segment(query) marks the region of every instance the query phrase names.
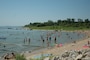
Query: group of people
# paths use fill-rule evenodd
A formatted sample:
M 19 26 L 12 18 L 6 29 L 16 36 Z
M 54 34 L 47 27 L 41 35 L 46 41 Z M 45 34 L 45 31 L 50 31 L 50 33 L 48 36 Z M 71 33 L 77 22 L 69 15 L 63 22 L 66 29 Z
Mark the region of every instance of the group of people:
M 28 43 L 29 45 L 31 40 L 30 38 L 28 39 L 26 39 L 28 38 L 24 39 L 24 44 Z
M 51 31 L 51 32 L 47 32 L 47 34 L 44 35 L 44 34 L 40 36 L 41 39 L 40 40 L 41 40 L 42 44 L 44 46 L 44 45 L 47 45 L 48 48 L 52 42 L 52 40 L 54 44 L 57 44 L 57 37 L 60 37 L 61 36 L 61 32 L 60 31 Z M 24 44 L 30 44 L 31 43 L 31 39 L 30 38 L 26 38 L 24 39 Z M 71 39 L 72 41 L 73 37 L 69 35 L 69 33 L 66 33 L 66 34 L 69 39 Z M 80 35 L 80 33 L 78 33 L 78 37 Z M 56 34 L 58 34 L 56 35 Z M 58 36 L 56 37 L 56 36 Z M 47 43 L 45 44 L 45 43 Z M 74 33 L 74 32 L 73 32 Z
M 50 44 L 52 40 L 52 37 L 51 36 L 47 36 L 45 40 L 43 36 L 41 36 L 42 43 L 44 44 L 46 40 L 47 45 L 46 43 L 47 47 L 50 47 Z M 56 45 L 57 42 L 57 38 L 55 36 L 54 38 L 54 42 Z
M 52 40 L 52 39 L 51 35 L 47 34 L 46 36 L 48 37 L 46 37 L 42 35 L 40 37 L 43 45 L 44 47 L 45 41 L 48 48 L 49 47 Z M 23 40 L 24 44 L 30 44 L 31 43 L 31 39 L 30 38 L 26 38 Z M 55 35 L 54 40 L 55 45 L 57 43 L 57 39 Z

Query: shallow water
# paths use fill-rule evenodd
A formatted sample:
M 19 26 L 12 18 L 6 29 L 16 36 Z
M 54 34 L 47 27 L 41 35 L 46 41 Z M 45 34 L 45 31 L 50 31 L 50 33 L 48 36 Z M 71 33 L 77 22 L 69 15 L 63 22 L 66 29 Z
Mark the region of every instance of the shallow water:
M 44 31 L 38 30 L 26 30 L 21 27 L 8 27 L 10 28 L 6 27 L 0 27 L 0 56 L 1 56 L 6 53 L 9 52 L 20 52 L 24 51 L 33 50 L 37 49 L 43 46 L 45 49 L 47 46 L 47 38 L 48 36 L 48 39 L 50 46 L 54 46 L 55 44 L 54 39 L 56 36 L 56 41 L 58 44 L 61 43 L 62 43 L 62 44 L 71 42 L 82 39 L 83 37 L 84 39 L 85 34 L 73 32 L 62 32 L 50 31 L 46 31 L 42 30 Z M 43 44 L 42 38 L 45 40 Z M 50 41 L 49 37 L 51 37 L 51 39 Z M 29 39 L 30 37 L 30 41 L 29 43 Z

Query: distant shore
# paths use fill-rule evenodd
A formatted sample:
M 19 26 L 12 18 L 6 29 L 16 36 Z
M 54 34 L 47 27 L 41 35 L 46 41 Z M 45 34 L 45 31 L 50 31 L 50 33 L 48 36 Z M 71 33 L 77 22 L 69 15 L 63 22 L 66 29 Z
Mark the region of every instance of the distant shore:
M 86 31 L 90 31 L 88 30 L 80 30 L 82 29 L 78 30 L 77 29 L 75 30 L 70 30 L 72 29 L 67 30 L 63 29 L 44 29 L 40 28 L 42 29 L 36 28 L 32 28 L 34 29 L 27 27 L 23 27 L 23 29 L 28 30 L 34 30 L 47 31 L 59 31 L 72 32 L 79 32 Z

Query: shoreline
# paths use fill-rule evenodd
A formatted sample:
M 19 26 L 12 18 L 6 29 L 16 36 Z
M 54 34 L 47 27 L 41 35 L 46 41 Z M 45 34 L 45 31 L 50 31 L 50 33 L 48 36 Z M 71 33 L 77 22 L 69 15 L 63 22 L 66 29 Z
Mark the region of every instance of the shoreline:
M 76 30 L 78 31 L 60 31 L 63 32 L 73 32 L 86 34 L 85 35 L 83 39 L 82 38 L 78 40 L 76 40 L 76 43 L 73 43 L 73 41 L 67 43 L 67 42 L 63 44 L 63 46 L 62 47 L 58 47 L 54 46 L 55 47 L 46 48 L 40 47 L 33 50 L 29 50 L 21 52 L 20 54 L 25 56 L 27 60 L 30 60 L 30 58 L 35 58 L 33 57 L 38 56 L 44 54 L 53 54 L 54 56 L 58 56 L 64 52 L 66 51 L 75 50 L 81 50 L 83 45 L 85 45 L 89 39 L 90 42 L 90 31 L 86 31 L 88 30 L 84 31 L 78 30 L 80 31 Z M 41 30 L 40 29 L 40 31 L 41 31 Z M 49 30 L 48 29 L 48 31 L 49 31 Z M 53 31 L 54 31 L 54 30 L 53 29 Z M 79 47 L 79 45 L 80 45 L 80 46 Z
M 27 60 L 29 60 L 30 58 L 33 58 L 34 56 L 37 56 L 42 54 L 53 54 L 53 55 L 56 55 L 56 56 L 59 55 L 60 53 L 65 52 L 66 50 L 75 50 L 76 49 L 77 50 L 83 49 L 80 47 L 85 44 L 84 43 L 86 44 L 88 40 L 90 40 L 90 31 L 88 31 L 87 30 L 83 32 L 83 31 L 79 30 L 79 31 L 67 31 L 67 32 L 80 32 L 80 33 L 83 33 L 87 35 L 83 39 L 77 40 L 75 44 L 71 42 L 70 43 L 65 43 L 62 47 L 53 47 L 48 49 L 49 48 L 39 49 L 39 51 L 38 50 L 36 50 L 30 53 L 28 53 L 29 52 L 25 53 L 25 57 L 27 58 Z M 78 45 L 80 45 L 79 47 Z M 57 52 L 59 52 L 59 54 Z M 87 34 L 87 33 L 89 33 Z M 71 48 L 69 49 L 69 48 Z M 66 31 L 65 31 L 66 32 Z M 77 45 L 76 45 L 77 44 Z M 78 47 L 77 46 L 78 46 Z M 36 53 L 35 53 L 36 52 Z

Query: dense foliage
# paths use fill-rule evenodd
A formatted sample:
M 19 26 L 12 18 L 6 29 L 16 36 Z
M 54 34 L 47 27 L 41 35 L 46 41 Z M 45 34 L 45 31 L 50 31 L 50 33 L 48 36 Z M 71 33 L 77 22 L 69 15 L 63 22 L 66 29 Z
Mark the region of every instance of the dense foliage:
M 65 20 L 58 20 L 55 22 L 51 21 L 53 20 L 48 20 L 48 22 L 42 22 L 44 23 L 39 22 L 31 23 L 27 25 L 24 26 L 27 27 L 34 28 L 32 27 L 39 28 L 44 27 L 48 29 L 49 26 L 49 29 L 63 29 L 69 27 L 67 28 L 76 29 L 90 29 L 90 20 L 88 19 L 83 19 L 85 20 L 78 18 L 80 19 L 75 20 L 74 18 L 68 18 Z

